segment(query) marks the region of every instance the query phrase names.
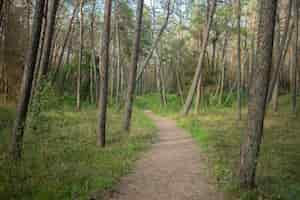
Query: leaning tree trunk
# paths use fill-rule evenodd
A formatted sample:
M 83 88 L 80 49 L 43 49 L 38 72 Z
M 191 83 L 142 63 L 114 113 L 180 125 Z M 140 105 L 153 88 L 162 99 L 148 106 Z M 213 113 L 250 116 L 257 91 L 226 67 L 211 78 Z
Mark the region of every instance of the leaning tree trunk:
M 63 42 L 63 45 L 60 52 L 58 59 L 57 67 L 56 68 L 53 76 L 53 80 L 55 80 L 56 76 L 60 69 L 63 62 L 63 58 L 65 53 L 65 50 L 67 46 L 68 42 L 70 39 L 70 35 L 72 31 L 73 23 L 75 16 L 76 15 L 78 6 L 75 6 L 73 10 L 72 16 L 71 16 L 69 24 L 65 38 Z
M 204 31 L 202 47 L 201 52 L 196 70 L 191 87 L 190 87 L 188 95 L 185 102 L 185 105 L 183 106 L 182 115 L 187 115 L 189 112 L 191 108 L 193 100 L 197 87 L 197 85 L 201 75 L 204 61 L 206 50 L 208 43 L 209 38 L 209 34 L 213 20 L 214 12 L 215 14 L 216 4 L 216 0 L 212 0 L 211 4 L 211 8 L 208 9 L 209 15 L 208 13 L 209 17 L 207 19 L 206 27 Z
M 140 48 L 140 43 L 142 28 L 142 22 L 143 14 L 144 0 L 140 0 L 138 1 L 137 14 L 137 18 L 135 36 L 134 47 L 132 57 L 132 66 L 130 70 L 129 76 L 128 87 L 125 106 L 125 110 L 124 123 L 123 127 L 125 131 L 129 131 L 130 127 L 131 120 L 132 114 L 132 110 L 134 98 L 134 93 L 136 85 L 136 78 L 138 62 L 139 58 Z
M 280 49 L 278 49 L 279 54 L 275 61 L 274 65 L 274 69 L 271 78 L 269 87 L 268 94 L 267 102 L 269 103 L 271 100 L 274 88 L 279 77 L 279 73 L 283 62 L 284 62 L 287 52 L 289 44 L 291 39 L 291 35 L 293 32 L 294 25 L 292 24 L 291 28 L 290 25 L 291 12 L 292 8 L 293 0 L 288 0 L 289 3 L 288 4 L 287 12 L 286 19 L 284 27 L 283 34 L 280 44 Z
M 140 68 L 140 72 L 138 74 L 136 79 L 138 80 L 141 79 L 142 75 L 143 74 L 151 59 L 160 41 L 164 32 L 168 25 L 169 20 L 171 13 L 171 0 L 168 0 L 167 3 L 167 14 L 164 23 L 161 28 L 156 38 L 153 43 L 152 47 L 144 62 L 143 63 Z
M 35 12 L 33 20 L 32 29 L 32 39 L 31 46 L 28 57 L 27 63 L 25 67 L 23 78 L 19 102 L 17 108 L 16 117 L 13 128 L 12 132 L 12 136 L 11 151 L 13 159 L 17 160 L 21 158 L 23 138 L 25 125 L 31 94 L 32 85 L 35 67 L 37 59 L 37 55 L 39 46 L 41 30 L 42 22 L 43 11 L 45 0 L 37 0 L 35 7 Z
M 268 92 L 268 88 L 272 63 L 273 43 L 274 30 L 276 18 L 277 0 L 261 0 L 259 12 L 260 12 L 259 26 L 257 44 L 257 54 L 255 66 L 253 69 L 252 80 L 250 88 L 248 107 L 248 127 L 242 143 L 240 165 L 240 184 L 242 188 L 250 189 L 255 186 L 255 180 L 256 170 L 260 149 L 260 145 L 262 140 L 266 102 Z
M 45 76 L 48 72 L 50 61 L 50 55 L 54 36 L 55 28 L 56 15 L 58 8 L 59 4 L 59 0 L 52 0 L 54 1 L 50 1 L 50 8 L 48 12 L 48 17 L 49 21 L 47 23 L 45 41 L 41 63 L 39 75 L 39 80 L 41 80 L 42 76 Z
M 108 90 L 108 84 L 109 56 L 110 41 L 111 23 L 111 14 L 112 0 L 105 0 L 104 21 L 104 29 L 102 34 L 101 51 L 100 76 L 101 80 L 100 89 L 99 108 L 98 141 L 98 145 L 104 147 L 106 143 L 106 118 L 107 112 Z

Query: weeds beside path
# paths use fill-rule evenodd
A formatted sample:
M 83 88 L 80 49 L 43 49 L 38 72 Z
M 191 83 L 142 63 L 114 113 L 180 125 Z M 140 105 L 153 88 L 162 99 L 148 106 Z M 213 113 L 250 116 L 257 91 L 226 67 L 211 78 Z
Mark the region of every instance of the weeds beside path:
M 110 200 L 156 200 L 160 199 L 179 200 L 197 200 L 201 199 L 210 200 L 223 200 L 222 194 L 217 192 L 207 175 L 204 162 L 205 156 L 200 152 L 198 147 L 194 140 L 182 129 L 176 127 L 176 122 L 168 119 L 159 117 L 151 113 L 147 113 L 149 117 L 154 120 L 158 130 L 159 141 L 155 144 L 153 146 L 150 151 L 145 153 L 141 159 L 137 163 L 136 167 L 131 174 L 121 179 L 121 184 L 117 187 Z

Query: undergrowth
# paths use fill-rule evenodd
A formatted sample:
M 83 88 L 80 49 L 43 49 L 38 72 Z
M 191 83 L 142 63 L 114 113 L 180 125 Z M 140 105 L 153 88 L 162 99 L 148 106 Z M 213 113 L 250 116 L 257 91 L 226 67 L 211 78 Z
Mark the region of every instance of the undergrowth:
M 257 190 L 249 192 L 240 191 L 238 185 L 238 181 L 240 150 L 241 138 L 245 132 L 247 113 L 246 106 L 243 110 L 243 121 L 237 122 L 236 106 L 234 101 L 229 105 L 206 104 L 197 115 L 192 112 L 188 117 L 183 117 L 179 114 L 181 106 L 179 100 L 174 107 L 174 102 L 163 108 L 160 107 L 159 97 L 155 94 L 139 98 L 138 106 L 153 110 L 154 112 L 174 118 L 178 121 L 178 125 L 188 130 L 198 143 L 208 159 L 207 165 L 215 178 L 216 182 L 225 193 L 228 200 L 236 199 L 247 200 L 296 200 L 300 199 L 300 172 L 299 168 L 300 164 L 300 137 L 298 137 L 300 126 L 300 116 L 295 117 L 290 110 L 290 98 L 286 96 L 280 98 L 279 111 L 275 113 L 269 108 L 266 118 L 265 123 L 264 137 L 257 171 Z M 170 99 L 175 98 L 173 95 L 167 98 Z
M 72 97 L 62 97 L 58 98 L 52 88 L 47 85 L 37 92 L 32 102 L 24 138 L 24 146 L 23 159 L 17 163 L 10 162 L 8 154 L 11 128 L 14 117 L 14 109 L 5 107 L 0 107 L 0 117 L 1 121 L 0 128 L 0 199 L 44 200 L 79 199 L 88 199 L 89 196 L 94 194 L 100 198 L 116 184 L 120 177 L 128 173 L 140 152 L 145 150 L 153 141 L 155 134 L 155 128 L 153 123 L 146 117 L 142 111 L 135 109 L 133 117 L 132 130 L 129 136 L 121 131 L 121 114 L 113 107 L 109 108 L 107 135 L 107 147 L 103 149 L 98 147 L 96 143 L 97 136 L 96 132 L 98 115 L 95 106 L 84 104 L 80 112 L 75 112 L 74 102 Z

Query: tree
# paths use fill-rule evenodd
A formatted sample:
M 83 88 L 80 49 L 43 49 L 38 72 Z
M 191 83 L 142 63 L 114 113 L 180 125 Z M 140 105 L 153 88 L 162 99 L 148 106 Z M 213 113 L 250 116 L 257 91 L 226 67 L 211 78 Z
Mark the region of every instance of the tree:
M 259 14 L 260 16 L 258 28 L 257 49 L 257 53 L 255 65 L 256 65 L 252 70 L 252 77 L 249 94 L 248 111 L 248 126 L 243 141 L 241 149 L 240 170 L 240 183 L 241 187 L 249 189 L 254 187 L 256 171 L 262 138 L 263 134 L 264 120 L 268 88 L 270 77 L 270 72 L 272 64 L 273 43 L 275 22 L 276 20 L 277 0 L 260 0 Z
M 164 32 L 168 25 L 169 20 L 171 13 L 171 0 L 168 0 L 167 3 L 167 12 L 165 20 L 154 42 L 153 43 L 152 47 L 144 62 L 143 63 L 140 68 L 140 71 L 137 76 L 137 80 L 140 80 L 145 70 L 145 69 L 149 63 L 157 47 Z
M 47 19 L 48 19 L 45 35 L 45 43 L 44 45 L 42 57 L 40 70 L 39 75 L 39 80 L 48 73 L 49 66 L 50 62 L 50 57 L 52 46 L 55 27 L 56 15 L 58 8 L 59 4 L 59 0 L 52 0 L 54 1 L 50 1 L 50 8 L 48 11 L 48 15 Z
M 32 40 L 30 49 L 28 55 L 27 62 L 25 67 L 19 101 L 16 114 L 16 118 L 14 124 L 12 132 L 12 136 L 11 151 L 13 159 L 17 160 L 21 158 L 24 129 L 26 124 L 26 120 L 31 94 L 32 86 L 34 71 L 37 59 L 37 55 L 39 46 L 41 31 L 43 11 L 45 2 L 45 0 L 37 0 L 36 2 L 33 20 L 32 29 Z
M 241 120 L 242 116 L 241 109 L 242 109 L 241 96 L 241 7 L 240 3 L 241 4 L 240 0 L 237 0 L 237 27 L 238 31 L 237 48 L 237 106 L 238 114 L 237 116 L 238 120 Z
M 78 112 L 80 110 L 81 98 L 81 91 L 80 93 L 81 87 L 81 68 L 82 62 L 83 40 L 83 30 L 84 16 L 83 12 L 84 0 L 80 0 L 80 37 L 79 41 L 80 45 L 79 50 L 79 59 L 78 63 L 77 80 L 76 97 L 76 108 Z
M 112 0 L 105 0 L 104 21 L 104 28 L 102 36 L 101 49 L 101 53 L 100 58 L 101 56 L 100 71 L 100 78 L 101 82 L 100 87 L 99 110 L 99 114 L 98 135 L 98 145 L 104 147 L 106 143 L 106 119 L 107 111 L 108 89 L 108 81 L 109 59 L 109 49 L 110 45 L 111 19 L 111 14 Z
M 294 35 L 294 39 L 292 49 L 293 56 L 292 59 L 292 81 L 291 85 L 292 91 L 292 111 L 295 115 L 297 111 L 297 81 L 298 63 L 298 55 L 299 57 L 298 50 L 298 43 L 299 25 L 299 4 L 298 0 L 294 0 L 293 2 L 294 14 L 295 31 Z
M 187 115 L 189 112 L 191 108 L 193 100 L 202 71 L 204 62 L 205 54 L 208 45 L 209 35 L 210 31 L 213 20 L 214 15 L 216 8 L 216 0 L 212 0 L 211 4 L 208 7 L 208 12 L 207 10 L 208 15 L 205 29 L 203 33 L 203 40 L 202 47 L 197 66 L 195 74 L 193 79 L 192 84 L 189 90 L 188 95 L 185 102 L 184 107 L 183 105 L 182 115 Z
M 139 0 L 138 2 L 137 11 L 137 15 L 136 28 L 135 35 L 133 52 L 132 57 L 132 64 L 129 75 L 128 87 L 126 100 L 125 104 L 125 108 L 124 125 L 123 127 L 125 131 L 129 131 L 132 114 L 132 110 L 134 98 L 134 93 L 136 85 L 136 78 L 138 62 L 139 58 L 140 48 L 140 43 L 142 27 L 143 10 L 144 2 L 143 0 Z
M 63 58 L 69 39 L 70 41 L 70 36 L 72 31 L 73 23 L 76 13 L 77 13 L 78 5 L 75 5 L 74 9 L 73 10 L 72 16 L 71 16 L 69 24 L 65 38 L 63 42 L 62 48 L 58 59 L 58 63 L 54 74 L 54 79 L 56 76 L 56 75 L 59 71 L 63 62 Z

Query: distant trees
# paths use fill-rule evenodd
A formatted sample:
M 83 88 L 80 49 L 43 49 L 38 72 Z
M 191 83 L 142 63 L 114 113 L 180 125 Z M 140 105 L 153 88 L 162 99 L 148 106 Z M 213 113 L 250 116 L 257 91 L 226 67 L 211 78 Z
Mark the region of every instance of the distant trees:
M 248 110 L 248 126 L 242 142 L 241 156 L 240 165 L 241 163 L 240 174 L 240 183 L 243 188 L 253 188 L 255 184 L 255 178 L 257 165 L 263 134 L 264 121 L 268 88 L 270 77 L 270 72 L 272 64 L 273 42 L 274 31 L 276 19 L 277 0 L 261 0 L 259 3 L 259 20 L 257 40 L 257 49 L 255 66 L 252 70 L 252 76 L 249 95 Z
M 207 15 L 208 15 L 205 28 L 203 32 L 203 42 L 201 47 L 201 51 L 198 62 L 195 74 L 190 88 L 182 110 L 182 115 L 187 115 L 189 112 L 191 108 L 193 101 L 194 96 L 196 92 L 197 86 L 198 83 L 203 69 L 205 55 L 206 53 L 206 49 L 208 45 L 209 35 L 213 21 L 213 19 L 216 9 L 217 4 L 216 0 L 212 0 L 211 4 L 210 2 L 210 7 L 208 7 L 207 11 Z
M 36 64 L 39 45 L 41 32 L 42 23 L 42 19 L 45 2 L 45 0 L 37 0 L 36 2 L 32 26 L 32 40 L 27 59 L 24 72 L 19 102 L 17 108 L 16 117 L 13 128 L 12 132 L 12 136 L 11 151 L 13 159 L 17 160 L 21 158 L 24 130 L 26 123 L 27 114 L 30 100 L 35 67 Z
M 56 23 L 56 15 L 60 1 L 58 0 L 52 0 L 54 1 L 49 1 L 49 7 L 47 15 L 47 21 L 48 19 L 47 25 L 45 28 L 46 30 L 45 35 L 44 46 L 42 54 L 42 58 L 41 62 L 39 78 L 40 79 L 48 73 L 48 68 L 49 70 L 51 52 L 54 36 L 55 27 Z

